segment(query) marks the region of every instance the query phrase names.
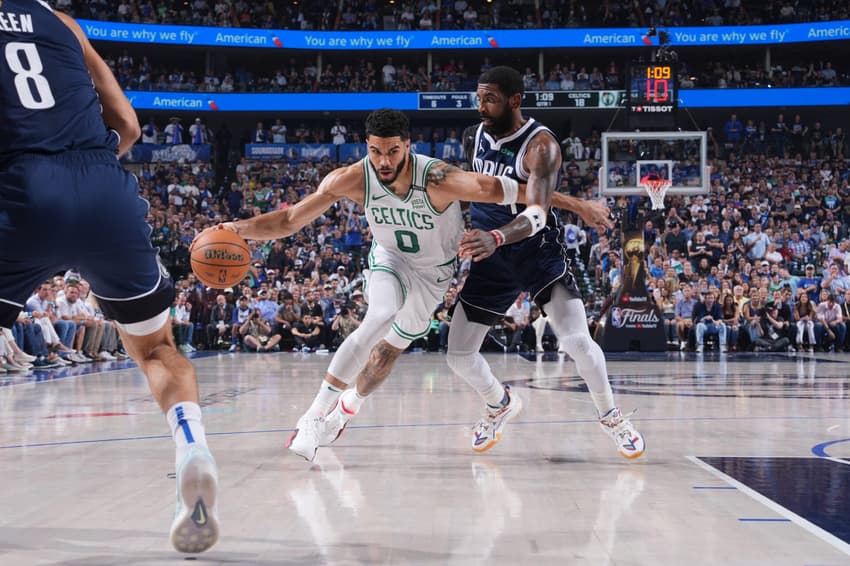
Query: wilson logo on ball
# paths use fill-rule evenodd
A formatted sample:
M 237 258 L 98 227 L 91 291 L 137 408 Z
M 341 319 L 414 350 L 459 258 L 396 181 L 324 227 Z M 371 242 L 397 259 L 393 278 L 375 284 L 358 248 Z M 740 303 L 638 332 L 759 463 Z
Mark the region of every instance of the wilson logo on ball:
M 232 261 L 240 262 L 244 260 L 243 254 L 229 252 L 225 250 L 217 249 L 206 249 L 204 255 L 205 259 Z

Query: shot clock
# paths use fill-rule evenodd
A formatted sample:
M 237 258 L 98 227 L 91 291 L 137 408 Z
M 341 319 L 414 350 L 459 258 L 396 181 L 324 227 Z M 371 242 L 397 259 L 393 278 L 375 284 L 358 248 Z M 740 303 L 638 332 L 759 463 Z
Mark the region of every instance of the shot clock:
M 629 83 L 627 107 L 630 125 L 637 128 L 657 128 L 672 129 L 675 125 L 675 118 L 678 102 L 677 81 L 673 65 L 666 63 L 636 63 L 631 65 L 629 75 Z

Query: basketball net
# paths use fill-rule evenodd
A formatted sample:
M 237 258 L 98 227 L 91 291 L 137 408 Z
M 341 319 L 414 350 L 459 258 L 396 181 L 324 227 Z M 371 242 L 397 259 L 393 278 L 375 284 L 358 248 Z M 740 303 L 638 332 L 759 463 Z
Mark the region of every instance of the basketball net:
M 672 181 L 659 178 L 653 178 L 646 176 L 641 179 L 640 184 L 647 193 L 650 198 L 652 206 L 652 210 L 664 210 L 664 200 L 667 191 L 672 184 Z

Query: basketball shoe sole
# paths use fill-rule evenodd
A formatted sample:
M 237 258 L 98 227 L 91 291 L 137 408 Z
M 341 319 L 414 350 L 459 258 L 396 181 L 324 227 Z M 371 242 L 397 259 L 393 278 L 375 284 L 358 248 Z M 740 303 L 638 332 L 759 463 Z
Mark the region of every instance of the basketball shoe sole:
M 177 473 L 177 506 L 170 536 L 172 544 L 177 551 L 185 553 L 198 553 L 206 551 L 217 542 L 219 534 L 219 522 L 217 514 L 217 493 L 218 483 L 216 463 L 206 447 L 197 447 L 193 446 L 184 458 Z

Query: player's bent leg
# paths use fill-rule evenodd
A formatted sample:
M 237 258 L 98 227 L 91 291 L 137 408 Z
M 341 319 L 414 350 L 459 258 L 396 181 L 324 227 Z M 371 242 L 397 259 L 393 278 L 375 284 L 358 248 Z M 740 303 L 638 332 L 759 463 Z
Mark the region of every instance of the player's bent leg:
M 502 385 L 494 375 L 486 361 L 479 351 L 489 327 L 484 324 L 470 321 L 463 304 L 459 302 L 453 314 L 449 332 L 447 362 L 452 371 L 466 380 L 484 399 L 486 406 L 486 412 L 472 428 L 472 449 L 478 452 L 484 452 L 493 447 L 501 438 L 505 427 L 522 410 L 522 400 L 518 395 L 510 393 L 510 387 Z
M 503 396 L 502 385 L 494 375 L 486 361 L 480 353 L 480 349 L 490 325 L 471 321 L 466 313 L 465 306 L 459 302 L 454 311 L 449 331 L 446 361 L 452 371 L 463 379 L 482 396 L 485 402 L 493 407 L 498 406 Z
M 627 415 L 623 415 L 615 405 L 612 392 L 608 378 L 605 358 L 601 348 L 591 337 L 587 326 L 585 309 L 581 300 L 570 296 L 566 289 L 558 285 L 552 292 L 551 302 L 546 305 L 550 323 L 556 331 L 562 348 L 575 362 L 578 373 L 585 381 L 597 410 L 602 428 L 613 440 L 620 454 L 629 459 L 636 458 L 644 454 L 645 442 L 642 436 L 630 422 Z
M 343 392 L 334 408 L 325 420 L 324 432 L 325 440 L 328 444 L 340 436 L 350 419 L 356 415 L 368 396 L 383 383 L 391 371 L 397 359 L 409 345 L 411 341 L 391 331 L 388 335 L 375 346 L 370 352 L 368 361 L 358 376 L 355 386 Z
M 286 444 L 288 449 L 307 460 L 312 461 L 319 446 L 330 444 L 340 436 L 345 426 L 333 433 L 328 433 L 325 418 L 336 405 L 340 395 L 356 378 L 369 359 L 369 352 L 389 332 L 394 319 L 403 304 L 403 294 L 395 277 L 387 272 L 378 271 L 371 274 L 369 284 L 369 292 L 372 297 L 380 296 L 381 300 L 370 301 L 370 306 L 360 326 L 345 339 L 331 361 L 325 377 L 310 407 L 297 421 L 295 429 Z
M 117 325 L 126 351 L 137 362 L 147 378 L 152 394 L 166 415 L 176 444 L 177 499 L 175 515 L 171 529 L 171 542 L 178 551 L 191 553 L 202 552 L 213 546 L 219 537 L 219 524 L 217 512 L 217 493 L 218 477 L 216 463 L 208 449 L 198 401 L 198 390 L 194 366 L 175 349 L 167 309 L 160 314 L 141 322 Z
M 309 461 L 314 459 L 319 447 L 329 445 L 341 436 L 348 422 L 360 409 L 367 396 L 385 380 L 399 355 L 406 349 L 410 341 L 398 337 L 394 344 L 390 344 L 387 339 L 381 340 L 371 351 L 367 362 L 358 376 L 355 386 L 342 392 L 334 406 L 326 416 L 320 416 L 305 414 L 300 418 L 296 429 L 289 441 L 288 449 Z

